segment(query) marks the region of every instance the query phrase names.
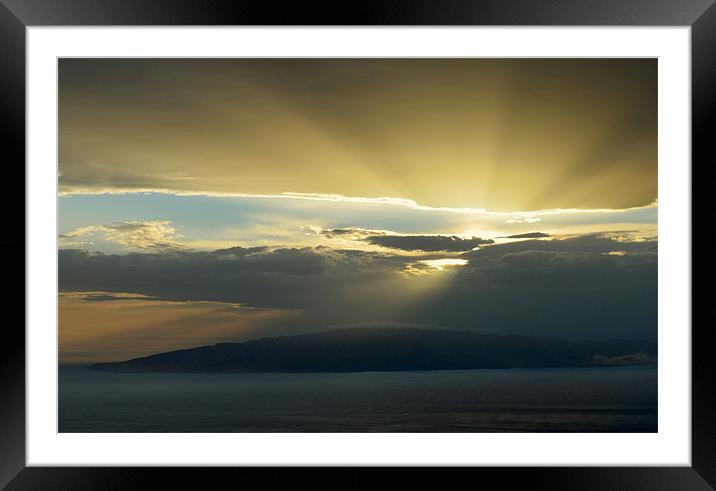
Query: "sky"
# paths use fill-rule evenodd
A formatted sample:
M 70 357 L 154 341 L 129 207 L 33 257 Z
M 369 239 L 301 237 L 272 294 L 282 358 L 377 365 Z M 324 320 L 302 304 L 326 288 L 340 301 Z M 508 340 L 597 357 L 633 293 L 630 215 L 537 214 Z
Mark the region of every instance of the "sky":
M 119 360 L 178 348 L 355 326 L 394 326 L 464 329 L 493 333 L 559 336 L 578 339 L 656 338 L 657 206 L 656 60 L 642 59 L 252 59 L 188 60 L 60 59 L 59 64 L 59 261 L 60 361 L 67 363 Z

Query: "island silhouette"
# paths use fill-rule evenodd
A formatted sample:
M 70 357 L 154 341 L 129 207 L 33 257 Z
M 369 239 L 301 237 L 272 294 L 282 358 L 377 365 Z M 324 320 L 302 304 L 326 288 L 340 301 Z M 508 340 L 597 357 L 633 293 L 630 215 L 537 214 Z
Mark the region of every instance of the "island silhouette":
M 657 344 L 651 340 L 629 339 L 591 340 L 570 340 L 554 337 L 514 335 L 497 335 L 455 330 L 406 328 L 372 328 L 349 328 L 300 335 L 272 337 L 237 343 L 220 343 L 212 345 L 166 352 L 124 361 L 97 363 L 91 366 L 96 370 L 127 373 L 160 372 L 198 373 L 203 372 L 345 372 L 489 369 L 520 368 L 549 368 L 639 365 L 656 364 Z

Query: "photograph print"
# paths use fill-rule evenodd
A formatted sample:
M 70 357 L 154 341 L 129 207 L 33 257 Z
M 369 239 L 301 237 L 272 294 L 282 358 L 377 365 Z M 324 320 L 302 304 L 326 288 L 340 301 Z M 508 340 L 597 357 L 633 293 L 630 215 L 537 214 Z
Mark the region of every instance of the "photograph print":
M 657 296 L 657 58 L 59 58 L 58 63 L 59 122 L 58 181 L 58 294 L 59 328 L 58 429 L 61 433 L 381 432 L 556 432 L 657 433 Z

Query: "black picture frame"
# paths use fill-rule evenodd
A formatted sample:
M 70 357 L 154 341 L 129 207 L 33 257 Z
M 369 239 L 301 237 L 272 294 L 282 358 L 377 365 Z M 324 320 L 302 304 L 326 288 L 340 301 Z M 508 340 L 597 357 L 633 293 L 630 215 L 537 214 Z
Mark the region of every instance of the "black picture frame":
M 9 185 L 2 194 L 11 216 L 6 223 L 15 232 L 3 234 L 0 243 L 7 265 L 18 265 L 18 230 L 25 225 L 18 212 L 20 198 L 12 191 L 22 189 L 17 183 L 24 182 L 25 136 L 25 35 L 27 26 L 188 25 L 436 25 L 457 26 L 474 25 L 529 26 L 691 26 L 692 86 L 692 166 L 706 167 L 715 158 L 710 130 L 716 116 L 716 0 L 452 0 L 441 3 L 429 0 L 410 0 L 342 2 L 315 1 L 289 2 L 279 5 L 271 1 L 127 0 L 0 0 L 0 117 L 4 178 Z M 25 335 L 19 321 L 8 321 L 3 323 L 0 381 L 0 485 L 12 489 L 133 489 L 156 486 L 151 481 L 160 480 L 163 490 L 173 486 L 206 488 L 207 483 L 226 478 L 237 485 L 247 485 L 251 477 L 260 478 L 263 486 L 273 487 L 278 479 L 296 479 L 307 475 L 306 469 L 289 469 L 279 475 L 262 469 L 230 468 L 51 468 L 25 467 Z M 503 487 L 522 483 L 532 489 L 580 489 L 701 490 L 716 489 L 716 377 L 709 339 L 710 325 L 692 322 L 692 467 L 475 468 L 454 470 L 477 483 L 497 479 Z M 375 469 L 352 468 L 347 470 L 323 469 L 321 479 L 345 487 L 366 487 L 374 484 Z M 710 242 L 701 234 L 691 244 L 704 247 Z M 413 469 L 411 476 L 422 480 L 426 469 Z M 444 483 L 443 471 L 439 470 L 430 474 Z M 15 304 L 7 293 L 5 305 Z M 699 277 L 708 274 L 700 267 Z

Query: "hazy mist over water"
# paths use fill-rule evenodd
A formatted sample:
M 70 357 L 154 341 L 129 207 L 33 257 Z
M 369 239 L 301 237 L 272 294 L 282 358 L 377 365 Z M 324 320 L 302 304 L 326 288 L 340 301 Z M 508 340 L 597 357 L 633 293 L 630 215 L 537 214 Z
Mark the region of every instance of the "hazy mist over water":
M 293 374 L 279 373 L 205 374 L 124 374 L 98 372 L 80 367 L 61 367 L 59 373 L 59 432 L 657 432 L 657 367 L 633 366 L 626 367 L 563 369 L 531 369 Z

